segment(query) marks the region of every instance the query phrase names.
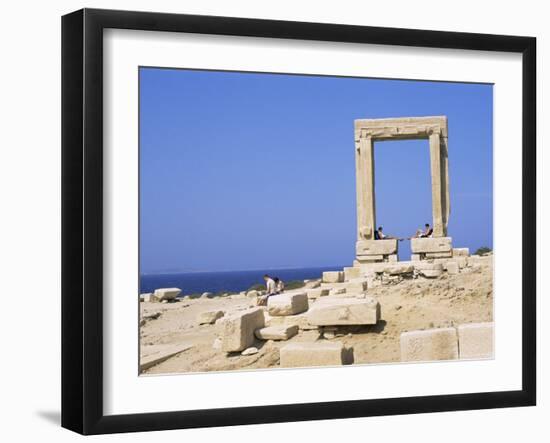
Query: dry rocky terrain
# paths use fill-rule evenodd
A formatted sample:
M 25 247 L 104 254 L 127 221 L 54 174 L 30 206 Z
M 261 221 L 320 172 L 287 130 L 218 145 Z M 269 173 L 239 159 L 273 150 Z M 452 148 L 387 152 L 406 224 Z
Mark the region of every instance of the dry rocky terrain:
M 181 298 L 169 303 L 141 302 L 140 335 L 140 346 L 142 373 L 151 374 L 239 370 L 279 367 L 280 362 L 279 349 L 289 343 L 340 342 L 347 348 L 353 348 L 353 364 L 400 362 L 400 336 L 402 332 L 454 326 L 467 323 L 489 322 L 493 321 L 492 255 L 484 257 L 471 256 L 458 273 L 444 272 L 436 278 L 427 278 L 420 275 L 384 279 L 370 283 L 364 294 L 377 300 L 380 305 L 380 319 L 376 325 L 352 326 L 340 326 L 336 328 L 316 327 L 301 323 L 298 334 L 285 341 L 256 340 L 249 356 L 246 352 L 228 353 L 223 351 L 221 344 L 224 332 L 224 317 L 256 307 L 256 294 L 244 293 L 222 297 Z M 305 287 L 291 292 L 309 292 L 312 285 L 334 291 L 346 284 L 341 283 L 324 283 L 309 281 Z M 271 317 L 264 306 L 266 326 L 278 324 L 283 320 L 298 316 Z M 222 318 L 212 318 L 213 324 L 200 324 L 205 313 L 223 311 Z M 318 301 L 310 298 L 309 303 L 310 308 Z M 340 295 L 324 295 L 322 299 Z

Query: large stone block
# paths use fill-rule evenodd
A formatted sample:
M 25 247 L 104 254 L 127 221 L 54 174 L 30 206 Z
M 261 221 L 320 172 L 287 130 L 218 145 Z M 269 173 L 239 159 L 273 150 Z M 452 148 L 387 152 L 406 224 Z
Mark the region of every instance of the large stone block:
M 341 297 L 326 297 L 319 300 L 313 304 L 307 314 L 307 320 L 312 325 L 321 326 L 344 325 L 372 325 L 377 323 L 380 318 L 380 305 L 374 298 L 370 297 L 361 298 Z
M 448 261 L 445 265 L 445 267 L 447 271 L 448 274 L 452 274 L 452 275 L 460 273 L 459 272 L 459 265 L 457 261 Z
M 335 283 L 342 282 L 344 278 L 344 273 L 341 271 L 325 271 L 327 272 L 323 272 L 322 278 L 322 282 L 325 283 Z
M 486 323 L 479 323 L 463 324 L 458 326 L 459 351 L 460 359 L 480 359 L 493 358 L 494 353 L 493 348 L 494 322 L 488 322 Z
M 255 337 L 254 334 L 255 330 L 265 327 L 264 311 L 260 308 L 254 308 L 249 310 L 240 312 L 227 317 L 223 323 L 224 328 L 222 342 L 222 350 L 226 352 L 239 352 L 251 346 L 254 342 Z
M 443 272 L 443 265 L 440 263 L 418 262 L 414 266 L 417 271 L 423 276 L 429 278 L 433 278 L 440 277 Z
M 469 256 L 469 248 L 453 248 L 453 257 L 464 256 Z
M 298 314 L 307 310 L 309 306 L 308 301 L 308 297 L 306 292 L 301 292 L 299 293 L 285 293 L 280 295 L 270 296 L 267 303 L 268 311 L 269 315 L 274 316 L 284 316 Z
M 397 254 L 397 250 L 398 246 L 397 239 L 388 239 L 386 240 L 361 240 L 356 243 L 356 253 L 358 256 L 365 255 L 384 255 Z
M 154 296 L 159 300 L 157 301 L 171 300 L 175 299 L 181 292 L 181 289 L 177 288 L 160 288 L 162 289 L 156 289 L 154 292 Z
M 458 340 L 455 328 L 441 328 L 437 329 L 433 329 L 417 331 L 411 331 L 402 333 L 400 338 L 401 354 L 401 361 L 422 361 L 445 360 L 452 360 L 458 358 Z
M 263 340 L 287 340 L 291 338 L 297 334 L 299 330 L 298 325 L 293 325 L 289 326 L 285 325 L 281 325 L 279 326 L 272 326 L 259 329 L 255 330 L 255 335 L 258 339 Z
M 423 253 L 435 253 L 448 252 L 452 251 L 452 237 L 439 237 L 437 238 L 411 238 L 411 251 L 416 254 Z
M 315 289 L 311 289 L 307 291 L 307 295 L 309 299 L 315 299 L 329 294 L 329 289 L 327 288 L 317 288 Z
M 312 343 L 291 343 L 284 346 L 280 349 L 280 366 L 288 368 L 292 367 L 331 366 L 336 366 L 343 365 L 345 357 L 345 349 L 342 343 L 336 342 L 316 342 Z
M 439 252 L 425 253 L 425 258 L 428 259 L 450 258 L 452 258 L 452 252 L 450 251 L 446 252 Z
M 344 280 L 347 281 L 353 279 L 362 277 L 361 276 L 361 269 L 358 267 L 344 267 Z
M 159 302 L 159 299 L 152 293 L 146 293 L 140 295 L 140 300 L 145 302 L 156 303 L 154 302 Z
M 361 293 L 367 290 L 368 288 L 368 284 L 367 279 L 355 279 L 357 280 L 353 280 L 346 283 L 345 288 L 347 293 L 354 293 L 356 292 Z
M 401 264 L 398 263 L 390 265 L 384 267 L 383 272 L 386 274 L 391 275 L 412 274 L 414 270 L 414 266 L 411 264 Z
M 198 315 L 197 320 L 199 324 L 211 324 L 215 323 L 218 319 L 223 317 L 224 316 L 224 312 L 220 310 L 214 310 L 212 311 L 208 311 L 202 312 Z

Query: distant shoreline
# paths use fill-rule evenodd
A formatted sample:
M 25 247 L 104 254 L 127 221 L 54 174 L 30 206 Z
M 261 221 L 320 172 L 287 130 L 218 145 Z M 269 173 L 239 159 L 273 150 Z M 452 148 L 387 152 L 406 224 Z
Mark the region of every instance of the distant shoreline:
M 285 282 L 300 280 L 321 278 L 323 271 L 342 269 L 343 265 L 317 267 L 265 269 L 227 271 L 175 272 L 171 273 L 145 274 L 140 275 L 140 293 L 147 293 L 163 287 L 176 287 L 181 289 L 183 295 L 207 292 L 218 293 L 225 292 L 234 293 L 246 290 L 254 285 L 263 283 L 263 275 L 267 273 L 280 278 Z

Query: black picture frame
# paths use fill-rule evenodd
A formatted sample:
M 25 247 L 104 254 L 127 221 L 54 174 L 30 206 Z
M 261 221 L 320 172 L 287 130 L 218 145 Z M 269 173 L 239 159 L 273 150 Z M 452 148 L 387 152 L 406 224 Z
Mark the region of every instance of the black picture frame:
M 536 38 L 526 37 L 418 30 L 175 14 L 84 9 L 63 16 L 62 21 L 62 426 L 82 434 L 95 434 L 312 420 L 526 406 L 536 405 Z M 106 416 L 103 412 L 103 338 L 102 334 L 103 204 L 103 97 L 103 30 L 109 28 L 324 41 L 507 52 L 522 54 L 522 100 L 522 223 L 522 389 L 517 391 L 491 392 L 384 399 L 277 405 Z

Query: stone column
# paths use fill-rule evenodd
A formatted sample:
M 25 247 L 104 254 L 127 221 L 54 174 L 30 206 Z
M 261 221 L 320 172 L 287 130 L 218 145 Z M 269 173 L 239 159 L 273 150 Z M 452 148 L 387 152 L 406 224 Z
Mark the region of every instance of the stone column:
M 438 133 L 432 132 L 429 136 L 431 167 L 432 193 L 433 232 L 433 237 L 441 237 L 445 236 L 444 221 L 444 208 L 442 199 L 443 193 L 442 195 L 443 185 L 442 187 L 441 147 L 440 134 Z
M 443 205 L 442 203 L 443 222 L 443 226 L 444 236 L 447 236 L 447 232 L 448 222 L 450 214 L 450 201 L 449 178 L 448 150 L 448 137 L 442 136 L 441 139 L 441 150 L 440 150 L 442 159 L 441 162 L 442 169 L 441 172 L 441 177 L 443 185 L 442 191 Z
M 371 137 L 360 137 L 356 144 L 356 184 L 357 206 L 357 240 L 374 240 L 375 218 L 375 203 L 374 180 L 374 156 L 373 141 Z

